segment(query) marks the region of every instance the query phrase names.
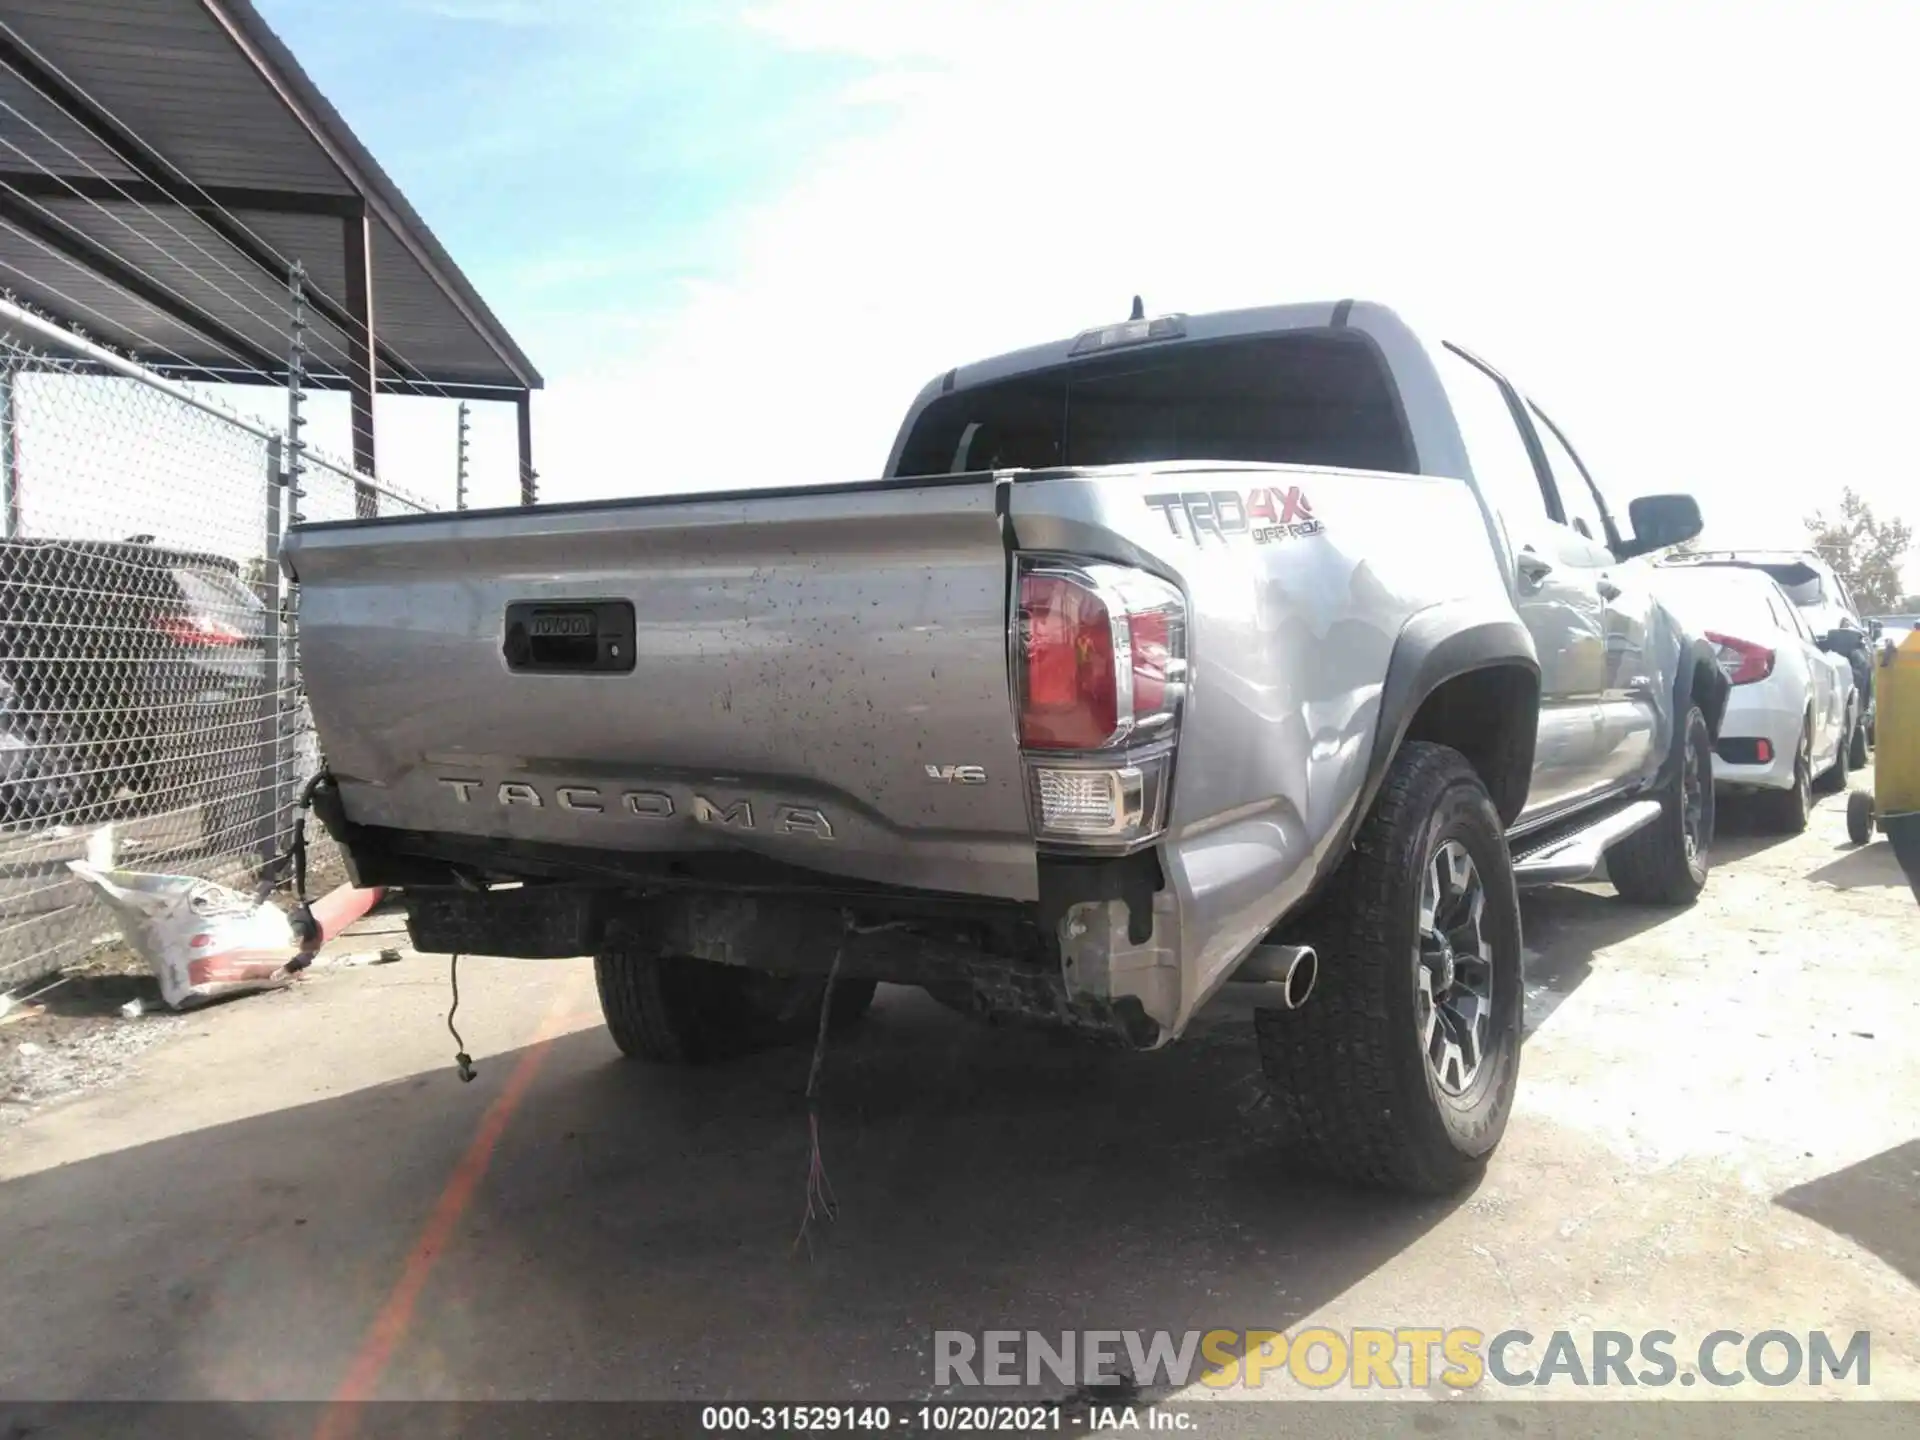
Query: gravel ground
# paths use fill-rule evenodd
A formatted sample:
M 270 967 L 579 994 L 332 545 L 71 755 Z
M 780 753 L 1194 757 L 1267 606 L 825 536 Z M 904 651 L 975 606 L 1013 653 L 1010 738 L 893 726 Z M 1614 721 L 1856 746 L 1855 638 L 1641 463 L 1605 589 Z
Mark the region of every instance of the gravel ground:
M 119 943 L 29 990 L 0 1017 L 0 1127 L 17 1124 L 42 1107 L 125 1079 L 136 1071 L 139 1058 L 152 1047 L 182 1035 L 190 1016 L 167 1011 L 157 982 L 144 960 Z M 407 945 L 403 917 L 389 911 L 371 914 L 323 950 L 315 965 L 321 969 L 372 962 L 383 948 Z M 223 1001 L 194 1013 L 203 1017 L 270 991 Z M 140 1012 L 130 1018 L 122 1008 L 137 1000 Z
M 0 1020 L 0 1126 L 17 1123 L 45 1103 L 75 1096 L 123 1076 L 138 1055 L 177 1034 L 184 1018 L 164 1011 L 158 985 L 142 959 L 117 944 L 28 993 L 37 997 L 14 1005 Z M 139 999 L 144 1012 L 131 1020 L 122 1014 L 123 1005 Z

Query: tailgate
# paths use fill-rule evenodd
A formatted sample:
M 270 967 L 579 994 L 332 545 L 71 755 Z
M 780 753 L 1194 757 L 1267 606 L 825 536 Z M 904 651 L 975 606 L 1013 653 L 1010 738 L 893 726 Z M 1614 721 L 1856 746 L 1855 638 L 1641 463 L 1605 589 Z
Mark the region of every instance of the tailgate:
M 1036 895 L 1036 867 L 1021 783 L 1008 672 L 1007 559 L 990 476 L 800 492 L 563 506 L 300 528 L 285 549 L 300 584 L 300 653 L 313 714 L 348 817 L 361 824 L 659 854 L 740 847 L 800 866 L 885 883 L 1030 900 Z

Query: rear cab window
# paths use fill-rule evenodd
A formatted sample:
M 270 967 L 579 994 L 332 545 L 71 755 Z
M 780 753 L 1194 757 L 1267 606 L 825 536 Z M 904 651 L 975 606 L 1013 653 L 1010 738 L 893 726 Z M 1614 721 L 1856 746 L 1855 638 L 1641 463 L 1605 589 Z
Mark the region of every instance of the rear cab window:
M 1005 469 L 1154 463 L 1185 460 L 1309 464 L 1400 473 L 1416 472 L 1416 458 L 1387 365 L 1367 338 L 1354 332 L 1314 330 L 1221 341 L 1197 341 L 1116 353 L 974 386 L 935 399 L 917 417 L 902 449 L 898 475 L 923 476 Z

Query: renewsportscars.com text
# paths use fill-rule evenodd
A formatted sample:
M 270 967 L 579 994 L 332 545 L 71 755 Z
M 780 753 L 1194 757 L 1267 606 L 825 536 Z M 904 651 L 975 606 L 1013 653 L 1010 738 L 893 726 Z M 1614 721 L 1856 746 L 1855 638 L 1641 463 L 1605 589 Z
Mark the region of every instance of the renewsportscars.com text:
M 1265 1330 L 1036 1332 L 1007 1330 L 934 1332 L 936 1386 L 1088 1386 L 1121 1382 L 1180 1388 L 1195 1383 L 1214 1388 L 1296 1385 L 1312 1389 L 1422 1389 L 1433 1383 L 1466 1390 L 1489 1383 L 1504 1387 L 1829 1386 L 1870 1384 L 1871 1337 L 1861 1330 L 1840 1339 L 1825 1332 L 1715 1330 L 1685 1346 L 1672 1331 L 1595 1331 L 1583 1340 L 1564 1330 L 1541 1335 L 1513 1328 L 1492 1333 L 1465 1327 L 1359 1327 L 1345 1332 L 1313 1326 L 1289 1334 Z

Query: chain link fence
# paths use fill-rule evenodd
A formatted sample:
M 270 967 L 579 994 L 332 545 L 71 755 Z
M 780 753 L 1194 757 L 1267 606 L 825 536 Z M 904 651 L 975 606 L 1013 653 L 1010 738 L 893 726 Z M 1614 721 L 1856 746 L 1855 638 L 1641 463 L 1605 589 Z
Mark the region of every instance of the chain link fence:
M 351 518 L 370 488 L 376 514 L 404 513 L 429 507 L 307 451 L 289 468 L 286 439 L 12 304 L 0 301 L 0 982 L 13 989 L 81 959 L 115 930 L 67 862 L 89 858 L 139 870 L 191 874 L 247 889 L 288 843 L 297 791 L 320 763 L 301 693 L 290 621 L 295 607 L 278 563 L 280 536 L 291 519 Z M 320 836 L 314 862 L 323 879 L 331 858 Z

